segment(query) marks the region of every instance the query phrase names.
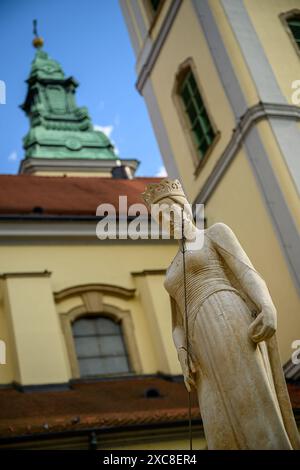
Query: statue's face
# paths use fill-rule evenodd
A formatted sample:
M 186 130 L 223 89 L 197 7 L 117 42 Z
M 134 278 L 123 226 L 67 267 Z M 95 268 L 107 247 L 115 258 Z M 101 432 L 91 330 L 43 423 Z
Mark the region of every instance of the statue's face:
M 190 205 L 187 200 L 183 197 L 176 197 L 177 201 L 170 198 L 165 198 L 161 200 L 157 203 L 157 213 L 155 216 L 157 221 L 165 232 L 169 232 L 171 237 L 175 237 L 176 239 L 181 238 L 182 232 L 182 219 L 183 217 L 184 227 L 188 229 L 192 228 L 191 225 L 194 226 L 192 209 Z M 187 232 L 192 232 L 192 230 L 185 230 L 185 235 L 188 239 Z

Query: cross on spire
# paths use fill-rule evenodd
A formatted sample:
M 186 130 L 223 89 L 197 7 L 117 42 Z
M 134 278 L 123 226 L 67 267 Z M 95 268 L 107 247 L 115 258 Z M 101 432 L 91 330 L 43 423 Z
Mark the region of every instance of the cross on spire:
M 34 19 L 33 22 L 33 33 L 35 37 L 38 37 L 37 28 L 37 19 Z
M 33 21 L 33 33 L 35 37 L 34 36 L 33 42 L 33 46 L 38 49 L 39 49 L 43 46 L 44 40 L 43 42 L 43 38 L 38 36 L 37 27 L 37 21 L 35 18 Z

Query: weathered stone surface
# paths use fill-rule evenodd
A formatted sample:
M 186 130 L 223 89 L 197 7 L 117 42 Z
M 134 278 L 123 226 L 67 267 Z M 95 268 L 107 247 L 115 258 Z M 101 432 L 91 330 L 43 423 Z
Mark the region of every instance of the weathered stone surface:
M 223 223 L 218 223 L 201 232 L 204 245 L 198 248 L 193 245 L 192 235 L 196 236 L 199 229 L 193 224 L 191 207 L 185 197 L 178 192 L 178 184 L 171 185 L 169 180 L 165 185 L 161 182 L 157 192 L 153 183 L 144 196 L 147 204 L 155 203 L 165 207 L 162 211 L 162 225 L 167 227 L 169 223 L 168 206 L 172 206 L 175 212 L 183 214 L 189 240 L 183 245 L 180 239 L 180 249 L 167 270 L 165 287 L 170 295 L 172 311 L 172 333 L 187 388 L 196 387 L 200 409 L 209 449 L 299 449 L 299 436 L 293 415 L 280 361 L 275 332 L 277 327 L 276 310 L 265 282 L 254 267 L 231 229 Z M 184 288 L 183 246 L 185 250 L 186 291 Z M 185 293 L 187 297 L 187 323 L 185 307 Z

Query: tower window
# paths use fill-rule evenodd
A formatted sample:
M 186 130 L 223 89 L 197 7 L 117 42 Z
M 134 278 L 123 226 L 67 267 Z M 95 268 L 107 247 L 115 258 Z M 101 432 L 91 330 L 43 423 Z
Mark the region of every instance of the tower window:
M 300 15 L 296 15 L 291 17 L 286 20 L 289 28 L 293 36 L 298 48 L 300 49 Z
M 189 124 L 190 131 L 198 153 L 201 159 L 202 159 L 214 140 L 215 134 L 201 96 L 193 73 L 190 68 L 180 82 L 178 92 L 181 98 L 183 105 Z
M 158 9 L 162 1 L 163 0 L 149 0 L 150 6 L 153 12 L 155 13 Z
M 121 325 L 106 317 L 86 317 L 75 321 L 72 326 L 74 341 L 81 377 L 116 374 L 130 372 L 128 357 L 123 338 Z

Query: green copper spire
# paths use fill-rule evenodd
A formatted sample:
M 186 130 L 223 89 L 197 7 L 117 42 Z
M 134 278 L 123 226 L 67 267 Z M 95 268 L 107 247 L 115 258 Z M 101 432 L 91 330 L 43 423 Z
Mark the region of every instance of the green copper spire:
M 104 133 L 94 130 L 87 109 L 76 105 L 75 94 L 78 84 L 73 77 L 66 77 L 59 63 L 49 57 L 43 49 L 43 39 L 37 36 L 36 22 L 34 22 L 34 32 L 35 36 L 33 42 L 36 52 L 27 81 L 28 89 L 25 101 L 21 107 L 29 118 L 30 122 L 30 129 L 23 141 L 25 152 L 25 158 L 74 159 L 110 159 L 114 160 L 118 158 L 115 154 L 111 143 Z

